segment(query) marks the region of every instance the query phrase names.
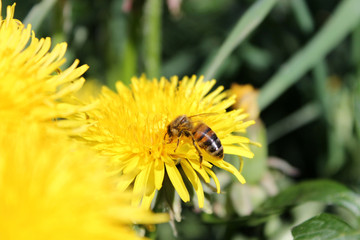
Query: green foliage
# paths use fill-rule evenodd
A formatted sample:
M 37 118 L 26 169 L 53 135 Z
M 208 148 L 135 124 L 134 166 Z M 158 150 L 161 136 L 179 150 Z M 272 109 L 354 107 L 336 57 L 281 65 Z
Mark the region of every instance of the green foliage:
M 338 240 L 351 240 L 360 239 L 360 233 L 359 229 L 353 228 L 345 222 L 333 215 L 328 214 L 324 214 L 314 217 L 299 225 L 292 230 L 293 235 L 295 240 L 315 240 L 319 239 Z
M 340 207 L 347 210 L 351 214 L 353 218 L 360 220 L 360 196 L 354 193 L 354 192 L 343 185 L 331 180 L 315 180 L 311 181 L 305 181 L 287 188 L 276 195 L 268 198 L 261 205 L 254 209 L 251 215 L 239 217 L 232 219 L 223 219 L 209 215 L 204 215 L 204 221 L 211 223 L 230 222 L 234 221 L 238 224 L 255 226 L 267 221 L 275 215 L 283 214 L 287 212 L 292 208 L 296 207 L 309 202 L 319 202 L 326 206 Z
M 360 218 L 360 200 L 359 196 L 349 189 L 341 184 L 333 181 L 327 180 L 316 180 L 312 181 L 305 181 L 298 184 L 290 187 L 281 192 L 275 196 L 269 199 L 258 209 L 256 209 L 255 213 L 267 214 L 275 212 L 282 212 L 287 208 L 292 207 L 311 201 L 319 201 L 328 204 L 337 205 L 346 208 L 356 216 Z

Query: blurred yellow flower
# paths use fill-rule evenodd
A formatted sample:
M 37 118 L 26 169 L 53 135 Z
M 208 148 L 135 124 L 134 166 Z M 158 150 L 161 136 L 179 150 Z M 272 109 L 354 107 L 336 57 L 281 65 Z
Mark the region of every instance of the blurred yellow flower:
M 149 208 L 157 190 L 162 188 L 165 173 L 181 198 L 185 203 L 191 199 L 181 174 L 182 172 L 188 179 L 196 191 L 199 207 L 204 207 L 204 193 L 201 180 L 210 183 L 210 177 L 214 180 L 218 194 L 220 190 L 220 184 L 213 170 L 213 165 L 233 173 L 242 184 L 246 182 L 238 169 L 222 159 L 215 158 L 199 147 L 203 158 L 202 165 L 199 160 L 199 154 L 193 144 L 191 137 L 182 135 L 178 145 L 176 140 L 170 141 L 166 133 L 168 124 L 180 115 L 197 116 L 192 118 L 195 124 L 201 121 L 211 128 L 221 141 L 225 154 L 230 154 L 242 157 L 252 158 L 253 154 L 248 147 L 250 140 L 237 134 L 245 132 L 246 128 L 254 123 L 254 121 L 242 121 L 248 116 L 242 110 L 226 111 L 235 101 L 235 96 L 227 98 L 227 93 L 223 91 L 223 87 L 219 87 L 211 93 L 210 91 L 215 84 L 215 80 L 206 82 L 201 78 L 197 80 L 196 76 L 189 78 L 185 77 L 179 82 L 177 77 L 172 77 L 169 82 L 166 78 L 149 80 L 144 76 L 138 78 L 133 77 L 130 89 L 119 81 L 116 85 L 118 94 L 104 87 L 100 95 L 98 108 L 87 111 L 86 116 L 90 125 L 80 136 L 103 154 L 110 157 L 109 166 L 113 174 L 121 174 L 118 186 L 121 191 L 132 187 L 134 195 L 133 200 L 134 205 L 140 204 L 144 208 Z
M 64 136 L 51 134 L 39 124 L 24 122 L 10 122 L 1 121 L 0 128 L 0 190 L 1 194 L 0 201 L 0 239 L 78 239 L 139 239 L 131 227 L 131 222 L 150 224 L 168 220 L 168 216 L 161 214 L 154 214 L 139 208 L 131 207 L 129 196 L 114 190 L 104 169 L 104 162 L 95 157 L 93 153 L 76 142 L 70 142 Z
M 64 55 L 67 47 L 66 43 L 57 44 L 50 52 L 51 42 L 50 38 L 41 39 L 35 38 L 35 33 L 31 31 L 30 24 L 26 27 L 18 20 L 14 18 L 15 4 L 7 7 L 7 15 L 4 20 L 0 15 L 0 118 L 26 118 L 38 121 L 47 121 L 52 119 L 65 117 L 77 111 L 81 110 L 79 106 L 68 104 L 64 102 L 70 95 L 80 89 L 85 80 L 81 76 L 88 68 L 87 64 L 77 68 L 79 61 L 77 60 L 68 68 L 62 72 L 58 69 L 65 63 Z M 63 100 L 60 104 L 59 100 Z
M 234 83 L 231 86 L 230 93 L 236 95 L 236 101 L 234 105 L 232 106 L 236 109 L 242 109 L 249 114 L 249 119 L 256 119 L 259 117 L 260 109 L 259 111 L 258 100 L 258 90 L 254 89 L 254 87 L 253 86 L 249 84 L 241 85 Z
M 79 91 L 75 93 L 75 97 L 76 97 L 82 101 L 91 101 L 97 97 L 100 93 L 102 84 L 101 83 L 101 82 L 95 79 L 86 79 L 86 81 L 82 87 Z

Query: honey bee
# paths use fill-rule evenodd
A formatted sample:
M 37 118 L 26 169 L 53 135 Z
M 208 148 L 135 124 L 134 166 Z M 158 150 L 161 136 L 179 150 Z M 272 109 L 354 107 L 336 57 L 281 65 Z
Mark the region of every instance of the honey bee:
M 199 147 L 205 150 L 209 154 L 215 158 L 222 159 L 224 155 L 223 147 L 220 140 L 212 129 L 203 122 L 196 123 L 191 120 L 192 116 L 180 115 L 173 120 L 167 127 L 167 132 L 165 133 L 164 140 L 168 134 L 169 138 L 169 143 L 176 139 L 177 139 L 177 145 L 174 151 L 174 153 L 179 145 L 180 139 L 183 135 L 192 139 L 192 142 L 199 155 L 201 165 L 203 157 Z

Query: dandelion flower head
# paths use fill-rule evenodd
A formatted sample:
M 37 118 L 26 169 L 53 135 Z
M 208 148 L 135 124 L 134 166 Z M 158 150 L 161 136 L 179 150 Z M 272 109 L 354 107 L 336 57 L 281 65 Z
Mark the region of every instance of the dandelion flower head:
M 51 44 L 51 38 L 43 38 L 39 39 L 35 37 L 35 33 L 31 29 L 31 25 L 25 26 L 18 20 L 14 18 L 15 4 L 7 7 L 7 14 L 6 18 L 0 17 L 0 116 L 10 118 L 20 117 L 38 121 L 46 121 L 56 118 L 65 117 L 79 110 L 75 105 L 63 102 L 73 93 L 80 89 L 85 80 L 80 76 L 88 69 L 87 65 L 77 67 L 80 61 L 76 60 L 69 68 L 61 72 L 59 69 L 65 62 L 66 43 L 57 44 L 50 52 Z M 60 103 L 59 100 L 65 100 Z
M 243 120 L 248 116 L 241 110 L 225 111 L 235 102 L 235 96 L 229 97 L 221 86 L 210 92 L 215 84 L 215 80 L 205 81 L 194 76 L 190 78 L 186 77 L 179 81 L 177 77 L 173 77 L 169 80 L 164 78 L 149 80 L 144 75 L 139 78 L 133 77 L 129 88 L 119 81 L 116 85 L 117 94 L 104 86 L 98 100 L 100 105 L 96 108 L 85 113 L 90 125 L 81 137 L 104 155 L 109 156 L 110 160 L 108 164 L 113 173 L 121 175 L 119 182 L 119 190 L 131 188 L 134 194 L 133 201 L 134 206 L 140 204 L 144 208 L 149 208 L 157 190 L 162 189 L 165 173 L 167 175 L 176 191 L 184 202 L 190 201 L 190 195 L 182 177 L 185 176 L 196 191 L 199 207 L 204 207 L 204 193 L 201 180 L 208 183 L 213 179 L 218 193 L 220 193 L 220 185 L 215 173 L 213 166 L 229 171 L 241 182 L 246 182 L 239 170 L 224 160 L 215 158 L 202 149 L 200 149 L 204 159 L 200 165 L 199 154 L 193 145 L 192 138 L 182 135 L 178 145 L 176 140 L 169 142 L 166 134 L 168 124 L 180 115 L 193 116 L 194 123 L 203 122 L 213 130 L 221 141 L 225 154 L 231 154 L 241 157 L 253 158 L 253 154 L 248 147 L 250 140 L 246 137 L 238 135 L 245 132 L 246 128 L 255 122 Z
M 104 162 L 99 160 L 87 147 L 81 146 L 76 142 L 69 142 L 67 138 L 63 138 L 57 134 L 50 134 L 38 123 L 29 123 L 25 121 L 17 122 L 12 121 L 7 123 L 1 120 L 0 129 L 0 190 L 1 194 L 0 203 L 0 239 L 52 239 L 56 240 L 71 239 L 140 239 L 131 228 L 132 222 L 151 224 L 167 221 L 167 216 L 152 213 L 139 208 L 131 207 L 130 197 L 124 193 L 120 194 L 114 188 L 104 170 Z

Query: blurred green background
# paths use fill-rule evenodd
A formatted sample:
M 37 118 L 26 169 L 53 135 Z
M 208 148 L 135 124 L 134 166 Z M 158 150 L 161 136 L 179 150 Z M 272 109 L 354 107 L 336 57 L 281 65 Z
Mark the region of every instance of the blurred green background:
M 263 148 L 255 150 L 257 157 L 253 160 L 245 160 L 244 174 L 250 180 L 246 187 L 240 186 L 223 176 L 224 195 L 218 196 L 209 193 L 209 204 L 218 208 L 209 208 L 202 213 L 190 205 L 183 205 L 182 223 L 175 223 L 179 239 L 292 239 L 290 229 L 295 225 L 322 212 L 330 213 L 341 217 L 353 229 L 358 228 L 359 216 L 354 209 L 359 209 L 360 163 L 360 1 L 356 0 L 257 0 L 132 0 L 30 0 L 17 2 L 15 17 L 26 23 L 31 23 L 38 37 L 52 37 L 53 43 L 68 42 L 67 65 L 77 58 L 84 64 L 91 66 L 85 75 L 86 79 L 95 79 L 111 87 L 119 80 L 129 83 L 131 76 L 146 73 L 148 77 L 196 75 L 204 74 L 206 79 L 216 78 L 219 84 L 229 89 L 232 83 L 245 84 L 249 83 L 259 90 L 260 118 L 249 134 L 252 139 L 263 143 Z M 290 202 L 285 196 L 281 205 L 275 198 L 289 187 L 298 187 L 294 194 L 306 195 L 318 190 L 324 190 L 321 196 Z M 353 197 L 346 197 L 355 206 L 345 211 L 343 204 L 328 199 L 339 193 L 325 191 L 329 189 L 336 189 Z M 173 230 L 169 224 L 162 224 L 150 237 L 160 239 L 173 239 Z M 327 215 L 320 215 L 326 223 L 338 223 Z M 3 1 L 2 16 L 5 16 L 5 7 L 15 1 Z M 298 238 L 294 229 L 293 237 L 297 239 L 313 239 L 309 237 Z M 334 179 L 330 182 L 320 182 L 316 179 Z M 266 202 L 277 202 L 271 205 L 266 208 Z

